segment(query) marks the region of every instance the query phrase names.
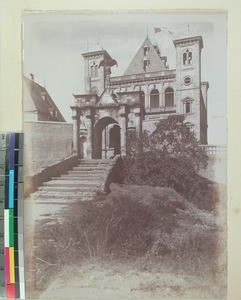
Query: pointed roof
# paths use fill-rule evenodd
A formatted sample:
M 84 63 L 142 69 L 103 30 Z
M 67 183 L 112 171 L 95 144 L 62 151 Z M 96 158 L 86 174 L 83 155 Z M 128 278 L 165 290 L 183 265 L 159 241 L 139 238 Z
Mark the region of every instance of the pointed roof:
M 157 52 L 159 51 L 158 47 L 154 46 L 153 45 L 148 36 L 146 38 L 131 62 L 129 66 L 125 72 L 124 75 L 128 75 L 146 73 L 143 68 L 143 61 L 146 59 L 150 60 L 149 61 L 149 65 L 147 73 L 148 72 L 153 72 L 162 71 L 167 69 L 161 59 L 160 53 Z M 146 56 L 144 54 L 144 47 L 148 47 L 148 52 Z
M 23 75 L 24 83 L 24 111 L 27 112 L 37 112 L 40 116 L 41 114 L 41 121 L 49 121 L 62 122 L 66 122 L 66 121 L 62 115 L 58 108 L 50 96 L 45 88 L 35 82 L 24 76 Z M 57 113 L 56 117 L 51 114 L 51 109 L 54 109 Z

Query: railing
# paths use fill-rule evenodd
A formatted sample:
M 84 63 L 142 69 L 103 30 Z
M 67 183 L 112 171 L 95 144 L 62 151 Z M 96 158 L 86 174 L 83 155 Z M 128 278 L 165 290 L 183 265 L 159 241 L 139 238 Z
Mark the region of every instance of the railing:
M 201 148 L 204 149 L 207 155 L 211 156 L 226 155 L 227 150 L 226 146 L 218 145 L 200 145 Z
M 112 77 L 111 76 L 110 83 L 113 84 L 123 81 L 129 81 L 141 79 L 157 77 L 172 76 L 172 77 L 175 76 L 176 72 L 175 70 L 164 70 L 166 71 L 153 72 L 145 73 L 141 74 L 127 75 Z
M 161 106 L 157 108 L 145 108 L 145 111 L 148 113 L 163 112 L 175 112 L 176 110 L 176 106 Z

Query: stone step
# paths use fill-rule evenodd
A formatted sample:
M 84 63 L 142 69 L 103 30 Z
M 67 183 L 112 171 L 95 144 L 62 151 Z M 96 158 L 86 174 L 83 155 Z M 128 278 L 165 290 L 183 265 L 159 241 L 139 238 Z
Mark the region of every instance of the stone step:
M 42 185 L 47 186 L 65 187 L 77 187 L 75 188 L 90 187 L 98 186 L 102 183 L 101 182 L 95 181 L 87 182 L 89 181 L 83 182 L 83 180 L 74 180 L 76 181 L 70 180 L 51 180 L 53 181 L 46 182 Z
M 72 174 L 85 174 L 89 176 L 89 175 L 93 175 L 100 174 L 108 173 L 106 169 L 102 170 L 88 170 L 90 171 L 79 169 L 81 170 L 72 170 L 67 173 Z
M 93 171 L 91 172 L 95 171 L 93 172 L 98 171 L 104 171 L 110 168 L 99 166 L 94 167 L 96 166 L 87 167 L 83 166 L 77 166 L 79 167 L 74 167 L 73 170 L 76 171 L 80 171 L 78 170 L 83 171 Z
M 78 193 L 65 193 L 47 192 L 49 193 L 36 192 L 34 196 L 34 197 L 38 199 L 37 201 L 39 201 L 40 197 L 42 199 L 55 199 L 55 201 L 57 201 L 56 199 L 67 199 L 80 200 L 84 201 L 85 199 L 88 200 L 88 201 L 93 199 L 94 198 L 94 194 L 93 196 L 89 195 L 85 195 L 82 193 L 76 194 Z
M 79 174 L 71 174 L 63 175 L 60 177 L 52 177 L 52 180 L 83 180 L 87 181 L 98 180 L 98 179 L 102 180 L 106 179 L 100 174 L 89 174 L 87 175 L 83 173 Z
M 99 163 L 103 164 L 105 163 L 109 163 L 113 161 L 112 159 L 79 159 L 79 162 L 82 163 L 82 162 L 87 163 Z
M 44 192 L 54 191 L 59 192 L 67 193 L 71 192 L 73 193 L 77 193 L 85 191 L 85 188 L 93 189 L 94 188 L 98 189 L 98 186 L 96 185 L 92 186 L 86 186 L 85 185 L 84 190 L 82 186 L 78 187 L 70 186 L 72 187 L 60 186 L 44 186 L 39 188 L 39 191 Z
M 86 162 L 82 161 L 84 162 L 79 162 L 79 165 L 82 166 L 102 166 L 104 167 L 109 165 L 113 163 L 109 161 L 110 162 L 92 162 L 94 163 L 90 162 Z

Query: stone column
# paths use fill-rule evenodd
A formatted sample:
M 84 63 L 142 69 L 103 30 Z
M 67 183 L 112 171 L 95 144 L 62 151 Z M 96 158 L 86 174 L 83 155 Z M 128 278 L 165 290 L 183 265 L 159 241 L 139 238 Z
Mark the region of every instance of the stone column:
M 91 110 L 87 110 L 89 111 L 86 111 L 87 134 L 87 142 L 86 140 L 87 146 L 86 150 L 87 156 L 88 159 L 92 159 L 92 133 L 93 127 L 92 122 L 93 124 L 93 119 Z
M 135 119 L 135 124 L 136 130 L 139 134 L 140 133 L 142 132 L 141 111 L 140 107 L 135 107 L 134 109 Z
M 73 115 L 72 114 L 73 124 L 73 155 L 75 155 L 79 156 L 79 134 L 80 116 L 78 109 L 79 108 L 77 108 L 72 111 Z
M 150 110 L 150 89 L 149 85 L 147 85 L 146 92 L 147 101 L 147 105 L 146 105 Z
M 121 130 L 120 134 L 121 140 L 121 155 L 124 156 L 126 155 L 126 134 L 127 122 L 126 118 L 127 118 L 125 107 L 126 106 L 122 106 L 120 109 L 120 124 Z

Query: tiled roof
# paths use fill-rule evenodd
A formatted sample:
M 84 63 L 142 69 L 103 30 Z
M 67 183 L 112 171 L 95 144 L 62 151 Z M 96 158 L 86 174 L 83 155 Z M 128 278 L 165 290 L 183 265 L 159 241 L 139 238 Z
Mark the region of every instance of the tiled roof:
M 38 114 L 39 116 L 39 121 L 49 121 L 66 122 L 66 121 L 62 115 L 58 108 L 50 96 L 45 88 L 35 82 L 24 76 L 23 78 L 24 88 L 24 112 L 34 112 Z M 54 111 L 58 113 L 55 115 L 51 114 L 51 110 L 56 110 Z
M 124 74 L 125 75 L 139 74 L 143 73 L 150 72 L 162 71 L 167 69 L 164 64 L 161 58 L 160 54 L 158 54 L 158 50 L 159 50 L 156 45 L 155 48 L 148 37 L 146 37 L 146 38 L 136 54 L 133 59 L 129 66 Z M 147 71 L 145 72 L 144 68 L 143 67 L 143 61 L 146 59 L 150 60 L 149 61 L 149 66 Z M 145 57 L 144 53 L 144 47 L 148 47 L 148 51 Z

